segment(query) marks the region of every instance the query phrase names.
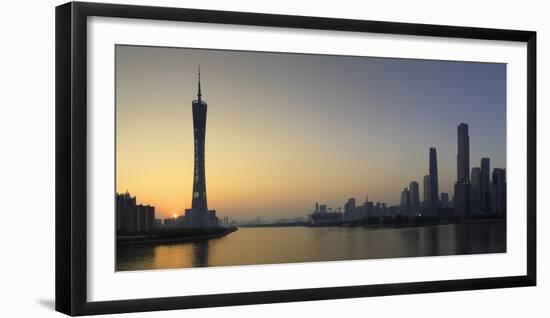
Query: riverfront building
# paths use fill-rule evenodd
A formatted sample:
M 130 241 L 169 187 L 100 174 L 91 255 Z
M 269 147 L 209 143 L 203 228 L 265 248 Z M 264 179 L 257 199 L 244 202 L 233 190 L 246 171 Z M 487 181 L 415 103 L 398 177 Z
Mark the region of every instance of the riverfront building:
M 475 167 L 471 169 L 470 188 L 470 211 L 472 215 L 479 215 L 481 210 L 480 202 L 481 198 L 481 171 L 480 167 Z
M 437 157 L 436 148 L 432 147 L 429 150 L 429 195 L 428 199 L 430 204 L 428 205 L 430 209 L 435 209 L 439 207 L 439 201 L 438 172 Z
M 414 215 L 418 214 L 420 208 L 419 197 L 419 186 L 418 182 L 414 181 L 411 181 L 409 185 L 409 202 L 410 206 L 409 209 L 410 215 Z
M 505 169 L 495 168 L 492 175 L 492 181 L 490 189 L 491 205 L 491 213 L 494 215 L 506 215 L 506 178 Z
M 457 133 L 457 179 L 454 187 L 455 207 L 457 216 L 465 216 L 470 214 L 470 187 L 469 155 L 470 157 L 469 149 L 469 143 L 468 124 L 462 123 L 458 126 Z
M 490 214 L 491 209 L 490 204 L 490 158 L 481 158 L 481 167 L 480 190 L 480 206 L 481 214 Z
M 128 191 L 123 194 L 116 194 L 116 205 L 115 209 L 116 219 L 116 225 L 117 233 L 150 233 L 155 227 L 155 207 L 148 205 L 136 204 L 136 197 L 130 195 Z
M 423 200 L 422 207 L 426 209 L 429 208 L 429 195 L 430 181 L 430 177 L 429 175 L 425 175 L 423 178 Z

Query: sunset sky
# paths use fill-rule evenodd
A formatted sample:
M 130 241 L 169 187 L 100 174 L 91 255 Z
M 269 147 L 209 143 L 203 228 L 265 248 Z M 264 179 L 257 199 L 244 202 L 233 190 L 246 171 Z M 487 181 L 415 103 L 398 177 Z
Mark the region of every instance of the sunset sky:
M 208 104 L 206 135 L 206 180 L 208 208 L 217 210 L 217 215 L 240 219 L 260 217 L 266 219 L 303 216 L 311 212 L 316 202 L 336 208 L 343 207 L 348 198 L 354 197 L 362 204 L 367 192 L 370 200 L 398 204 L 401 190 L 414 180 L 419 182 L 422 194 L 422 177 L 428 173 L 428 148 L 437 147 L 440 192 L 451 193 L 456 176 L 457 126 L 462 122 L 469 124 L 470 144 L 470 167 L 479 166 L 480 157 L 491 157 L 491 169 L 506 165 L 506 64 L 498 64 L 316 55 L 126 46 L 116 45 L 116 191 L 120 193 L 128 190 L 139 202 L 155 206 L 157 218 L 170 217 L 191 206 L 193 167 L 193 131 L 191 103 L 197 93 L 197 65 L 201 65 L 202 97 Z

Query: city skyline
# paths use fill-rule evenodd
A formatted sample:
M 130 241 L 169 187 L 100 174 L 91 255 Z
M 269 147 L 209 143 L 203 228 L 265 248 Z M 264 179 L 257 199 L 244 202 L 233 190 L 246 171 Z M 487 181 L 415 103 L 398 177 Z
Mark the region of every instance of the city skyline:
M 491 157 L 491 167 L 505 168 L 505 65 L 497 64 L 331 56 L 117 46 L 117 193 L 129 191 L 138 195 L 142 201 L 155 206 L 160 216 L 181 215 L 190 202 L 193 156 L 192 120 L 189 104 L 196 94 L 196 64 L 208 69 L 203 80 L 203 90 L 209 101 L 208 140 L 206 144 L 206 177 L 209 181 L 209 199 L 222 216 L 237 218 L 261 216 L 267 218 L 304 215 L 316 201 L 335 207 L 342 207 L 349 197 L 363 197 L 366 192 L 376 201 L 399 204 L 399 192 L 413 181 L 422 184 L 422 177 L 429 173 L 426 149 L 437 148 L 438 193 L 452 193 L 457 174 L 456 127 L 461 121 L 470 124 L 469 160 L 473 168 L 482 157 Z M 237 75 L 243 81 L 229 80 L 230 75 Z

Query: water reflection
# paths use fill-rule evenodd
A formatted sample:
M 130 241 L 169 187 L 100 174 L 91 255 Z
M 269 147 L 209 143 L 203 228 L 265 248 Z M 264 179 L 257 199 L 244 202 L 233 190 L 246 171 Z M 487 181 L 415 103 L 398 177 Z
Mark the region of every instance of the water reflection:
M 222 238 L 185 244 L 117 246 L 117 270 L 134 270 L 239 265 L 266 264 L 320 261 L 444 255 L 506 252 L 506 222 L 475 222 L 467 223 L 422 227 L 391 229 L 346 228 L 342 227 L 322 228 L 291 227 L 285 228 L 243 228 Z
M 209 241 L 202 241 L 198 242 L 192 243 L 193 249 L 193 266 L 196 267 L 207 267 L 208 265 L 208 257 Z

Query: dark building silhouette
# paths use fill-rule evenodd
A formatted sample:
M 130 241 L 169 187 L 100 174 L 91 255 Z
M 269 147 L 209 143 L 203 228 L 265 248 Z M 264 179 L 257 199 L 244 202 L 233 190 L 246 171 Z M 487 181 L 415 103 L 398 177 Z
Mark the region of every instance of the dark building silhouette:
M 462 217 L 466 216 L 470 214 L 470 182 L 456 182 L 454 186 L 455 210 L 456 215 Z
M 470 186 L 470 210 L 471 214 L 475 215 L 479 215 L 481 206 L 480 202 L 481 198 L 481 170 L 478 166 L 471 169 Z
M 457 129 L 457 179 L 454 187 L 455 209 L 457 216 L 465 216 L 470 214 L 470 183 L 469 176 L 470 172 L 469 163 L 469 144 L 468 125 L 462 122 Z
M 404 216 L 405 216 L 409 215 L 410 211 L 410 198 L 409 191 L 407 188 L 403 188 L 405 189 L 401 192 L 401 198 L 400 203 L 401 208 L 400 209 L 400 214 Z
M 344 219 L 347 220 L 354 220 L 358 219 L 357 215 L 356 214 L 356 202 L 355 198 L 349 198 L 345 205 L 344 206 Z
M 447 193 L 441 193 L 441 208 L 450 208 L 449 194 Z
M 414 181 L 411 181 L 409 185 L 409 196 L 410 210 L 410 214 L 415 215 L 419 212 L 420 207 L 419 198 L 419 186 L 418 182 Z
M 130 233 L 148 233 L 155 228 L 155 208 L 149 205 L 136 204 L 136 196 L 132 197 L 127 191 L 123 194 L 116 194 L 116 205 L 115 209 L 116 217 L 116 225 L 117 233 L 127 234 Z
M 458 127 L 458 140 L 457 163 L 457 182 L 465 182 L 469 181 L 469 175 L 470 171 L 469 164 L 469 155 L 470 157 L 469 148 L 469 144 L 468 125 L 462 122 Z
M 495 168 L 492 175 L 492 182 L 490 188 L 491 207 L 491 211 L 493 215 L 502 214 L 506 215 L 506 176 L 505 169 Z
M 312 214 L 308 215 L 309 219 L 309 222 L 313 224 L 334 223 L 342 222 L 344 219 L 344 214 L 340 212 L 336 212 L 328 211 L 327 205 L 323 204 L 320 205 L 316 202 L 315 208 Z M 341 208 L 338 209 L 341 210 Z
M 438 179 L 438 174 L 437 159 L 436 148 L 432 147 L 429 150 L 429 204 L 429 208 L 434 209 L 439 206 L 439 202 Z
M 116 217 L 116 226 L 117 232 L 122 232 L 123 230 L 127 230 L 129 226 L 128 225 L 130 221 L 129 218 L 129 210 L 135 209 L 136 203 L 136 197 L 131 196 L 127 190 L 125 194 L 116 194 L 116 205 L 115 209 Z
M 423 178 L 423 208 L 425 209 L 429 208 L 429 199 L 430 177 L 429 175 L 425 175 Z
M 490 158 L 481 158 L 480 185 L 480 208 L 481 214 L 489 214 L 491 210 L 490 201 Z
M 194 131 L 194 174 L 193 181 L 192 204 L 191 209 L 187 209 L 185 212 L 184 225 L 187 227 L 208 227 L 217 226 L 217 218 L 215 215 L 215 210 L 208 210 L 207 201 L 205 173 L 205 140 L 207 109 L 207 103 L 202 100 L 200 74 L 200 67 L 199 65 L 198 78 L 198 90 L 197 99 L 192 102 L 193 123 Z

